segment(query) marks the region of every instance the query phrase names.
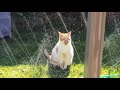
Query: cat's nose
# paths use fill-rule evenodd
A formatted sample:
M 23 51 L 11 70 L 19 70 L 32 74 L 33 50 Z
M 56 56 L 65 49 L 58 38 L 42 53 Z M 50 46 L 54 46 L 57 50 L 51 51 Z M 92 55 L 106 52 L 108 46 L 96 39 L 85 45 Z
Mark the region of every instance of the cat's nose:
M 67 44 L 68 42 L 68 40 L 65 40 L 64 43 Z

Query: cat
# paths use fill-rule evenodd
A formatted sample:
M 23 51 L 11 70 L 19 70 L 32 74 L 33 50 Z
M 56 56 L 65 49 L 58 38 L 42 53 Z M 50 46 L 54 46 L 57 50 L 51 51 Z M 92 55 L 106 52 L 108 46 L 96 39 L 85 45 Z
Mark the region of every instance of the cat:
M 58 31 L 59 37 L 59 39 L 57 43 L 54 47 L 52 51 L 52 53 L 53 54 L 49 55 L 46 48 L 44 51 L 45 56 L 47 56 L 51 64 L 55 65 L 53 66 L 59 66 L 62 70 L 63 68 L 63 70 L 67 68 L 67 66 L 70 66 L 71 65 L 73 61 L 74 51 L 73 47 L 71 43 L 71 31 L 66 33 L 62 33 Z

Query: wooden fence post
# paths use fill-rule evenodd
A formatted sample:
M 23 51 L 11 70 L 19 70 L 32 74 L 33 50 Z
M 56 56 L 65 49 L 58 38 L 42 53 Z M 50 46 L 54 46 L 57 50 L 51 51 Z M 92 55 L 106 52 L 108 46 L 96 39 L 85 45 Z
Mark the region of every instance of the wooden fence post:
M 85 76 L 83 77 L 88 78 L 98 78 L 100 77 L 101 69 L 102 60 L 103 44 L 104 36 L 105 28 L 106 16 L 106 12 L 88 12 L 88 23 L 87 30 L 86 45 L 86 49 L 85 64 Z

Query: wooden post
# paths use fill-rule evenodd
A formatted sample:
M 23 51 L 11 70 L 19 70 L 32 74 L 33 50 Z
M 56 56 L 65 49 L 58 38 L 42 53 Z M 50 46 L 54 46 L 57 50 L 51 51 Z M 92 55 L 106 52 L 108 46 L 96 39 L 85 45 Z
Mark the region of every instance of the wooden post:
M 104 36 L 105 28 L 106 16 L 106 12 L 88 12 L 88 23 L 87 30 L 86 45 L 86 52 L 85 61 L 86 59 L 85 66 L 85 78 L 98 78 L 100 77 L 101 69 L 102 60 L 103 44 Z

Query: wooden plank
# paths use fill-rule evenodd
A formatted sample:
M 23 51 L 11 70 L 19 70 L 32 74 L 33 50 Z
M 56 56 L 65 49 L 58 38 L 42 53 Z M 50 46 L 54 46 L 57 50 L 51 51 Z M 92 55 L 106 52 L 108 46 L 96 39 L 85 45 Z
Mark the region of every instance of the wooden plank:
M 87 31 L 86 44 L 86 48 L 85 63 L 85 78 L 96 78 L 100 77 L 101 69 L 102 58 L 103 46 L 104 35 L 105 29 L 106 16 L 106 12 L 89 12 L 88 15 L 88 24 Z

